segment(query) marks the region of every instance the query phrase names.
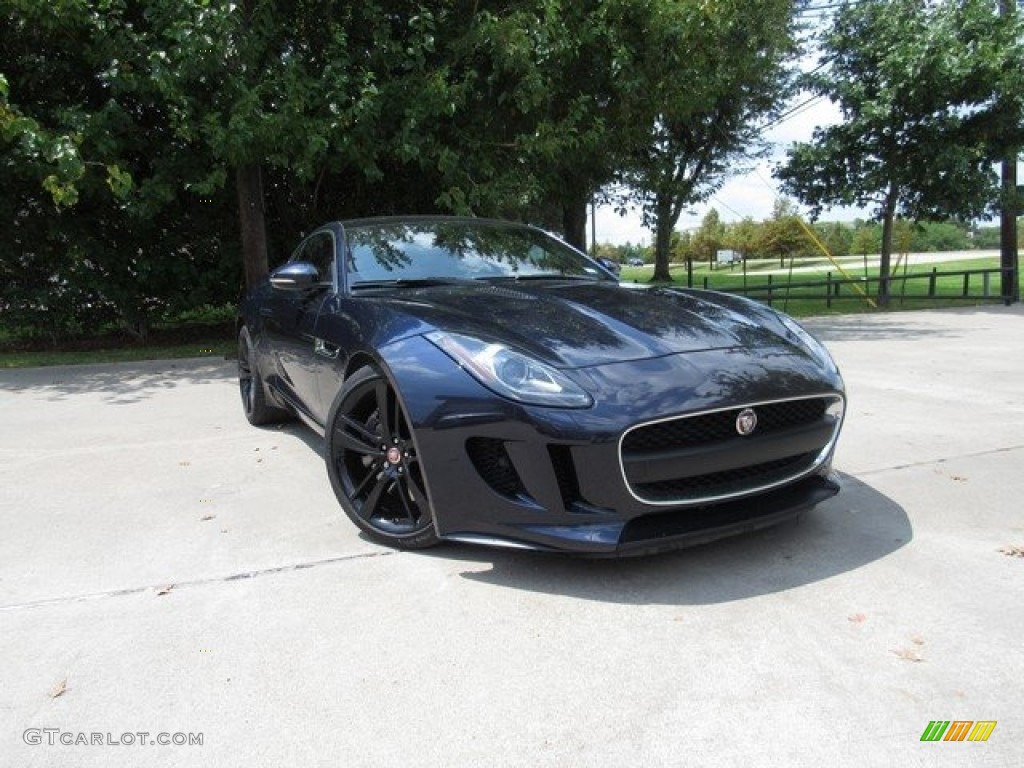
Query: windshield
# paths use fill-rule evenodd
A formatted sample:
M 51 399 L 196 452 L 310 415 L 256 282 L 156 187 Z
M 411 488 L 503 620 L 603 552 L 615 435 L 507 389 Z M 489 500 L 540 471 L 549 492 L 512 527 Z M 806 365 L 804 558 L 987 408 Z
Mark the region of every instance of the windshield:
M 394 222 L 357 223 L 346 227 L 346 253 L 348 281 L 351 287 L 396 283 L 504 279 L 561 279 L 614 280 L 610 276 L 574 249 L 540 231 L 525 226 L 485 221 L 414 220 Z

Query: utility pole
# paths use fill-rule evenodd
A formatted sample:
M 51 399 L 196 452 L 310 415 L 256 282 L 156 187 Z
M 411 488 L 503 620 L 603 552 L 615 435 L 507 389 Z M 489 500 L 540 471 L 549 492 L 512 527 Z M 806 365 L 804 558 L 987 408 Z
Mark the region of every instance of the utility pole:
M 1000 245 L 1001 297 L 1007 306 L 1020 301 L 1019 278 L 1019 256 L 1017 242 L 1017 218 L 1020 207 L 1018 198 L 1017 179 L 1017 147 L 1007 151 L 1002 161 L 1002 198 L 1000 210 Z M 1001 16 L 1009 23 L 1013 22 L 1016 12 L 1016 0 L 1001 0 L 1000 5 Z

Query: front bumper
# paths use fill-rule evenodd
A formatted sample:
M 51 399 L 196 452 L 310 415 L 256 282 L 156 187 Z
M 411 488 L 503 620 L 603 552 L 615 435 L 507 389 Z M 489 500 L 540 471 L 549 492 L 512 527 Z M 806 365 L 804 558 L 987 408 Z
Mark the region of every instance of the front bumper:
M 798 400 L 821 396 L 842 400 L 842 380 L 787 350 L 757 357 L 734 350 L 714 350 L 572 372 L 595 397 L 595 407 L 577 410 L 530 407 L 507 401 L 488 391 L 425 340 L 410 338 L 384 349 L 384 360 L 413 424 L 438 535 L 444 539 L 500 546 L 614 556 L 640 554 L 696 544 L 780 523 L 837 494 L 840 488 L 829 466 L 840 422 L 835 424 L 831 439 L 797 472 L 767 486 L 755 484 L 720 497 L 651 501 L 633 493 L 623 465 L 621 441 L 630 428 L 660 419 L 790 398 Z

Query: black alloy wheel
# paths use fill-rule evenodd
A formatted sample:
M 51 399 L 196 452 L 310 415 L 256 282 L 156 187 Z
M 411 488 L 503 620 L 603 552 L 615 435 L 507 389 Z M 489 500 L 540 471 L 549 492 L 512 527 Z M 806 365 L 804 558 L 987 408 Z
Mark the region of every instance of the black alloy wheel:
M 405 412 L 394 389 L 381 372 L 371 367 L 366 367 L 349 376 L 335 400 L 328 418 L 326 436 L 326 458 L 331 484 L 342 507 L 355 524 L 374 539 L 390 546 L 408 549 L 426 548 L 438 543 L 424 481 L 421 463 Z

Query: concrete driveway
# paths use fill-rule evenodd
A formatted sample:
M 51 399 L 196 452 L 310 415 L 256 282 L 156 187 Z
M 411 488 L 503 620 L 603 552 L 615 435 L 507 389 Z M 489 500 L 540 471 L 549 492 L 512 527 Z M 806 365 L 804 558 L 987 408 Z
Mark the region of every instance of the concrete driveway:
M 796 522 L 762 533 L 648 559 L 597 562 L 448 545 L 426 554 L 395 553 L 364 540 L 343 517 L 330 491 L 316 437 L 297 427 L 254 430 L 242 418 L 232 363 L 207 360 L 0 371 L 0 766 L 530 766 L 1018 766 L 1024 746 L 1024 558 L 1011 554 L 1024 544 L 1024 311 L 1018 306 L 823 319 L 807 323 L 829 343 L 847 378 L 851 405 L 836 463 L 845 478 L 844 493 Z M 934 721 L 997 721 L 987 742 L 921 742 L 922 733 Z

